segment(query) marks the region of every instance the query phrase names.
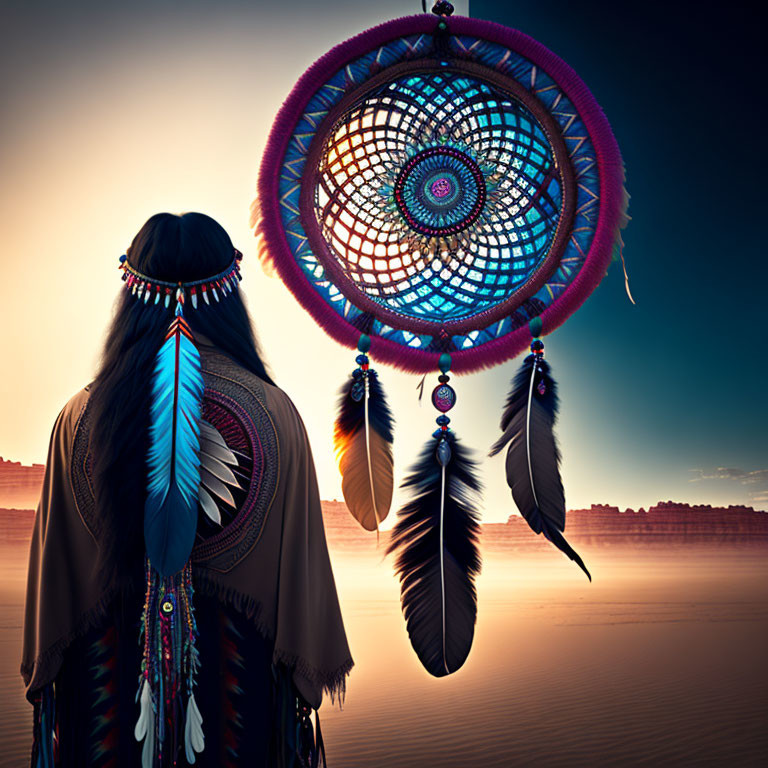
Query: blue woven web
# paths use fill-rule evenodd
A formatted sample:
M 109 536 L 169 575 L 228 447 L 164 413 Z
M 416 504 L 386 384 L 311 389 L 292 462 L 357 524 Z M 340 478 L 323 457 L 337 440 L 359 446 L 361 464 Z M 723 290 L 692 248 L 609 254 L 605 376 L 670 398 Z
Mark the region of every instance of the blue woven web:
M 376 302 L 405 315 L 439 322 L 473 316 L 505 301 L 530 278 L 546 256 L 559 219 L 561 194 L 558 176 L 553 173 L 553 153 L 543 130 L 523 104 L 495 91 L 490 85 L 458 73 L 440 71 L 402 77 L 377 89 L 345 114 L 330 132 L 321 156 L 316 192 L 316 215 L 329 249 L 358 287 Z M 440 212 L 432 191 L 435 182 L 442 182 L 453 202 Z M 407 168 L 408 172 L 399 206 L 392 192 Z M 462 227 L 481 193 L 486 200 L 473 220 Z

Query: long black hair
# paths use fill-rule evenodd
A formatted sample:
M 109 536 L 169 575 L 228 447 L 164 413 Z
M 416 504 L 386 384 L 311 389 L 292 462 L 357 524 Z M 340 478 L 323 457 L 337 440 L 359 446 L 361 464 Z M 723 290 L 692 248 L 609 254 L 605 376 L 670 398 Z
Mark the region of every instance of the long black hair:
M 99 577 L 110 585 L 132 580 L 143 568 L 143 519 L 146 490 L 146 459 L 148 447 L 150 391 L 155 358 L 172 318 L 172 310 L 151 301 L 145 303 L 123 289 L 107 336 L 99 370 L 90 388 L 89 406 L 93 488 L 98 515 Z M 214 219 L 199 213 L 174 214 L 162 213 L 150 218 L 136 235 L 126 253 L 129 264 L 145 275 L 169 282 L 187 282 L 204 279 L 225 270 L 233 260 L 234 247 L 227 233 Z M 192 330 L 203 334 L 220 350 L 240 365 L 270 383 L 274 383 L 264 365 L 245 305 L 236 289 L 220 302 L 198 302 L 198 308 L 184 314 Z

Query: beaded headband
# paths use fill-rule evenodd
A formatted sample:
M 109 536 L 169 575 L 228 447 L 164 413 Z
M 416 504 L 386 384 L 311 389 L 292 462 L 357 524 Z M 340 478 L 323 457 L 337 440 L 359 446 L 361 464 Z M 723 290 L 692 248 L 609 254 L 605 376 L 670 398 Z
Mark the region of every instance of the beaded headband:
M 206 304 L 210 304 L 210 294 L 218 303 L 220 291 L 222 297 L 232 293 L 242 278 L 239 265 L 244 255 L 235 248 L 233 260 L 225 270 L 211 277 L 200 280 L 187 282 L 170 282 L 157 279 L 143 274 L 129 263 L 125 254 L 120 256 L 119 269 L 123 270 L 122 280 L 126 282 L 126 288 L 135 296 L 146 304 L 150 301 L 151 295 L 154 290 L 154 304 L 158 304 L 164 296 L 164 307 L 169 308 L 174 291 L 177 303 L 183 303 L 188 292 L 192 307 L 196 310 L 200 296 Z

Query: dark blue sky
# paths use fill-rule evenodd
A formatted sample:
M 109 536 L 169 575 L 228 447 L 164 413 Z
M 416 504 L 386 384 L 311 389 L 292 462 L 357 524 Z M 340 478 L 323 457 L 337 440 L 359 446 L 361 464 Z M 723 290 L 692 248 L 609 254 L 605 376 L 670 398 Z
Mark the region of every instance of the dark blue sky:
M 577 314 L 553 335 L 551 346 L 567 350 L 569 370 L 581 365 L 614 435 L 625 435 L 628 457 L 635 458 L 638 449 L 653 451 L 681 471 L 689 470 L 721 502 L 725 489 L 768 509 L 768 406 L 765 398 L 768 283 L 765 240 L 765 130 L 763 121 L 765 70 L 760 25 L 741 3 L 728 3 L 714 9 L 705 4 L 562 2 L 507 2 L 471 0 L 470 15 L 509 25 L 535 37 L 571 64 L 587 83 L 611 122 L 626 164 L 631 221 L 624 234 L 626 258 L 636 307 L 630 306 L 622 289 L 621 269 L 614 265 L 603 283 Z

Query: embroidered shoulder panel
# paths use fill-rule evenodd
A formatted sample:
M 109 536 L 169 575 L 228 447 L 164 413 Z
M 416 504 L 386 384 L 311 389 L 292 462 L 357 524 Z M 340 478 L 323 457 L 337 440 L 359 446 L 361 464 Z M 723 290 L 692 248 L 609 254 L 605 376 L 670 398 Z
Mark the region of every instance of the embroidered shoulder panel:
M 276 490 L 279 474 L 279 451 L 277 431 L 264 402 L 264 392 L 262 382 L 219 354 L 203 358 L 203 377 L 205 385 L 202 417 L 218 430 L 239 461 L 235 471 L 239 487 L 232 489 L 235 506 L 227 512 L 227 506 L 222 504 L 222 526 L 215 525 L 201 510 L 199 514 L 197 540 L 192 552 L 192 563 L 220 572 L 229 571 L 251 551 L 261 536 Z M 83 521 L 93 534 L 97 530 L 96 509 L 92 478 L 92 458 L 89 448 L 91 410 L 87 402 L 76 422 L 70 478 L 76 503 Z

